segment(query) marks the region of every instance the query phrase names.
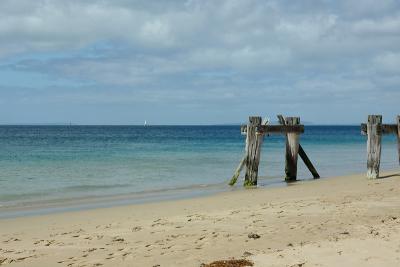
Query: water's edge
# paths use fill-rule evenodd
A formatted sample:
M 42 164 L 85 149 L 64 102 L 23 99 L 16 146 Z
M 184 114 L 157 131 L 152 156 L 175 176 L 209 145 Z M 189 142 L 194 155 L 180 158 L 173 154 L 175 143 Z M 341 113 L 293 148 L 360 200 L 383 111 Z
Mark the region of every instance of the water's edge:
M 0 126 L 0 218 L 41 214 L 63 211 L 187 198 L 212 194 L 232 190 L 241 190 L 241 184 L 239 180 L 237 187 L 230 188 L 227 184 L 244 152 L 245 137 L 241 135 L 239 126 L 35 126 Z M 359 126 L 305 126 L 305 133 L 301 135 L 300 142 L 319 173 L 323 177 L 341 176 L 353 173 L 362 173 L 366 167 L 366 137 L 361 135 Z M 263 144 L 259 172 L 259 186 L 283 186 L 285 140 L 283 136 L 267 136 Z M 382 141 L 381 167 L 384 171 L 398 167 L 396 139 L 391 136 L 385 136 Z M 298 180 L 309 179 L 311 175 L 299 159 L 298 170 Z
M 187 187 L 149 191 L 127 194 L 76 198 L 66 199 L 59 199 L 43 201 L 20 203 L 12 206 L 0 207 L 0 219 L 4 219 L 20 217 L 42 215 L 72 211 L 88 210 L 92 209 L 113 207 L 138 204 L 196 198 L 209 196 L 224 192 L 228 192 L 242 190 L 246 190 L 242 185 L 242 181 L 238 181 L 238 185 L 229 187 L 228 182 L 224 183 L 205 185 L 195 185 Z M 258 185 L 259 188 L 265 188 L 282 187 L 288 185 L 281 176 L 281 178 L 270 178 Z M 300 181 L 309 181 L 314 179 L 310 178 Z

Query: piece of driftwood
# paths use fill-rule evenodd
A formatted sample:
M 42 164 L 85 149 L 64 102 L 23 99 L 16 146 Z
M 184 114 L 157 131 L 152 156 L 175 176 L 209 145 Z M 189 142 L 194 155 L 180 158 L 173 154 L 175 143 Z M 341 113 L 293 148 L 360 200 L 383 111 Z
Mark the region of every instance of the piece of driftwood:
M 245 186 L 253 186 L 257 185 L 258 172 L 263 136 L 262 134 L 257 134 L 257 127 L 261 126 L 262 121 L 261 117 L 257 117 L 253 116 L 254 117 L 249 117 L 249 121 L 247 126 L 246 147 L 246 154 L 245 158 L 246 167 L 246 171 L 244 183 Z
M 367 178 L 371 179 L 375 179 L 379 177 L 379 172 L 381 152 L 382 120 L 382 115 L 369 115 L 367 125 L 367 134 L 368 138 L 367 143 Z
M 299 144 L 299 155 L 301 159 L 302 159 L 306 166 L 309 170 L 313 176 L 314 179 L 316 179 L 320 178 L 320 176 L 317 171 L 315 167 L 313 165 L 311 161 L 305 152 L 300 143 Z M 280 124 L 284 125 L 285 124 L 285 120 L 283 115 L 277 115 L 278 120 Z
M 300 134 L 291 132 L 286 134 L 286 138 L 285 171 L 286 175 L 285 180 L 288 181 L 295 181 L 297 178 L 297 165 L 299 146 L 299 135 Z M 293 125 L 297 125 L 300 124 L 300 118 L 298 117 L 286 117 L 285 120 L 285 125 L 289 126 Z

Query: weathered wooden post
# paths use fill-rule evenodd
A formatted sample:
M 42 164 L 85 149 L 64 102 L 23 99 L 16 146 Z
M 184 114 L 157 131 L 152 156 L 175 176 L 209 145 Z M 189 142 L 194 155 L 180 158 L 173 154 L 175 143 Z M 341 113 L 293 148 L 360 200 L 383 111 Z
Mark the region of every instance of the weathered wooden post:
M 397 139 L 398 149 L 399 165 L 400 163 L 400 115 L 398 115 L 397 118 Z
M 286 175 L 285 180 L 288 181 L 295 181 L 297 178 L 297 165 L 299 146 L 299 133 L 290 132 L 286 134 L 286 152 L 285 171 Z M 300 118 L 298 117 L 286 117 L 285 120 L 285 125 L 290 126 L 295 125 L 299 125 L 300 123 Z
M 249 117 L 249 121 L 247 126 L 246 149 L 246 154 L 245 158 L 246 166 L 246 171 L 244 185 L 247 186 L 252 186 L 257 185 L 258 171 L 259 163 L 260 159 L 261 149 L 263 138 L 263 134 L 257 134 L 258 127 L 260 127 L 262 122 L 261 117 L 251 116 L 253 117 Z
M 367 123 L 367 178 L 371 179 L 375 179 L 379 177 L 380 160 L 381 154 L 381 147 L 382 125 L 382 115 L 369 115 Z
M 320 176 L 305 152 L 300 143 L 299 144 L 299 151 L 298 153 L 300 157 L 303 161 L 315 179 L 321 178 L 320 177 Z M 285 120 L 283 115 L 277 115 L 278 120 L 281 125 L 285 125 Z

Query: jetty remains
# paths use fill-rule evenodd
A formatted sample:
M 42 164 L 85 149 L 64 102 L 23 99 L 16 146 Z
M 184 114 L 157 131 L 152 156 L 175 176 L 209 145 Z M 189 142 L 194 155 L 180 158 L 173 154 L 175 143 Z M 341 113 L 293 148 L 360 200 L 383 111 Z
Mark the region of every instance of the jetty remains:
M 245 153 L 232 178 L 229 184 L 234 186 L 243 168 L 246 167 L 244 186 L 253 186 L 257 185 L 258 174 L 258 170 L 261 154 L 261 148 L 263 143 L 264 137 L 273 134 L 281 134 L 285 135 L 286 143 L 285 166 L 285 181 L 296 181 L 297 177 L 297 167 L 298 155 L 299 155 L 315 179 L 316 178 L 321 178 L 299 142 L 301 133 L 304 133 L 304 125 L 300 125 L 300 117 L 285 117 L 281 115 L 277 115 L 280 125 L 269 125 L 269 122 L 263 124 L 260 116 L 253 116 L 249 117 L 248 125 L 241 125 L 241 133 L 246 135 Z

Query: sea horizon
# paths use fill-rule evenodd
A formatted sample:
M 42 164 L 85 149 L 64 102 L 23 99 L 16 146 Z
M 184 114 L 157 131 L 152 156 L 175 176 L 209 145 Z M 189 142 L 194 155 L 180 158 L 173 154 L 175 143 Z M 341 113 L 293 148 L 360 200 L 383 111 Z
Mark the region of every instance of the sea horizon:
M 0 126 L 143 126 L 147 127 L 152 126 L 236 126 L 247 125 L 247 121 L 242 123 L 219 123 L 211 124 L 213 123 L 195 124 L 148 124 L 144 125 L 144 123 L 140 124 L 139 123 L 133 124 L 98 124 L 94 123 L 92 124 L 88 123 L 84 124 L 74 123 L 6 123 L 0 124 Z M 358 126 L 366 122 L 354 123 L 342 123 L 344 124 L 329 123 L 325 124 L 321 123 L 305 122 L 301 121 L 301 124 L 307 126 Z M 276 125 L 280 123 L 277 121 L 273 121 L 268 124 Z

